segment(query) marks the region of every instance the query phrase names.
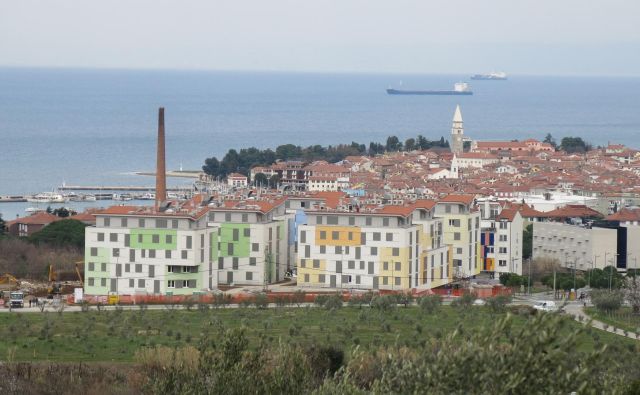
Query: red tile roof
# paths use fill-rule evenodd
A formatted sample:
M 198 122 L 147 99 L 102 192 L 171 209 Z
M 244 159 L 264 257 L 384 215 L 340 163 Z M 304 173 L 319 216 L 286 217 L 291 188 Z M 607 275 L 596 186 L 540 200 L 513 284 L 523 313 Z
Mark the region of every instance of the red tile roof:
M 622 222 L 629 221 L 640 221 L 640 209 L 628 209 L 624 208 L 619 211 L 613 214 L 606 217 L 606 220 L 613 221 L 618 221 Z

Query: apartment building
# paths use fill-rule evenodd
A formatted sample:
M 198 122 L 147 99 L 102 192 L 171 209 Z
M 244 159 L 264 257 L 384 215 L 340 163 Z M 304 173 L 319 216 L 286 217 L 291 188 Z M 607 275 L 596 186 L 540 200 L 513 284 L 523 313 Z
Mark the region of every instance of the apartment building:
M 444 244 L 451 245 L 452 247 L 454 277 L 471 277 L 480 273 L 482 269 L 480 257 L 480 212 L 475 205 L 475 198 L 471 195 L 459 195 L 451 194 L 441 199 L 436 203 L 435 210 L 435 216 L 443 219 L 443 228 Z
M 522 275 L 522 249 L 524 221 L 518 206 L 505 201 L 483 199 L 479 204 L 481 215 L 481 229 L 480 240 L 481 248 L 480 257 L 482 264 L 482 270 L 493 275 L 510 272 Z
M 561 266 L 573 269 L 574 267 L 578 270 L 588 270 L 592 268 L 602 268 L 613 265 L 617 265 L 618 255 L 618 229 L 593 226 L 575 225 L 559 222 L 538 222 L 533 224 L 532 259 L 545 258 L 557 260 Z
M 168 294 L 181 295 L 197 293 L 213 286 L 207 280 L 211 273 L 207 271 L 208 261 L 207 257 L 209 234 L 212 230 L 207 227 L 206 207 L 184 212 L 158 212 L 147 207 L 115 206 L 96 214 L 96 225 L 85 229 L 85 293 L 91 295 L 106 295 L 110 293 L 127 294 Z
M 286 271 L 290 269 L 292 261 L 288 228 L 294 215 L 286 213 L 284 203 L 286 198 L 280 197 L 266 200 L 226 200 L 209 207 L 208 227 L 214 230 L 210 234 L 210 254 L 212 283 L 230 285 L 263 285 L 282 280 Z
M 365 210 L 358 209 L 349 211 L 346 207 L 333 210 L 329 209 L 306 212 L 307 223 L 298 226 L 298 285 L 314 287 L 401 290 L 416 288 L 429 288 L 450 282 L 452 271 L 449 251 L 442 241 L 442 221 L 433 218 L 434 202 L 422 202 L 414 205 L 400 206 L 389 205 Z

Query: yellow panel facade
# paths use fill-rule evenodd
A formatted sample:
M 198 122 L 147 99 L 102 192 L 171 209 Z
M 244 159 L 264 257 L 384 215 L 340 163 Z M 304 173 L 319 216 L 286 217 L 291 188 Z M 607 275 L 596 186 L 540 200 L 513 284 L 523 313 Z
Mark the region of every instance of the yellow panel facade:
M 382 247 L 380 251 L 379 275 L 381 288 L 398 289 L 406 289 L 410 288 L 409 273 L 409 263 L 410 247 L 400 247 L 396 248 L 388 247 Z
M 361 245 L 361 231 L 360 227 L 330 226 L 315 226 L 315 244 L 319 246 L 357 246 Z
M 326 268 L 326 260 L 314 259 L 298 259 L 297 282 L 300 284 L 310 285 L 319 284 L 319 275 L 327 275 Z

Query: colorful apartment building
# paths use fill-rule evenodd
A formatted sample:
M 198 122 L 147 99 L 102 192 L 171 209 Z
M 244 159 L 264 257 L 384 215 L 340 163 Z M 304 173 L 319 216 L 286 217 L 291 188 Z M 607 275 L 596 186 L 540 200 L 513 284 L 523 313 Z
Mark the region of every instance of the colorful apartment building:
M 416 205 L 398 206 L 389 205 L 371 209 L 358 209 L 343 207 L 332 209 L 311 210 L 306 212 L 307 223 L 298 226 L 298 285 L 312 287 L 396 290 L 405 290 L 413 288 L 429 288 L 450 282 L 452 272 L 450 255 L 441 238 L 442 223 L 432 217 L 434 203 L 424 202 Z
M 443 219 L 444 244 L 452 246 L 453 263 L 454 277 L 468 278 L 479 274 L 482 270 L 480 255 L 481 251 L 480 238 L 480 213 L 475 204 L 475 199 L 473 195 L 456 195 L 452 194 L 440 199 L 435 206 L 435 216 Z

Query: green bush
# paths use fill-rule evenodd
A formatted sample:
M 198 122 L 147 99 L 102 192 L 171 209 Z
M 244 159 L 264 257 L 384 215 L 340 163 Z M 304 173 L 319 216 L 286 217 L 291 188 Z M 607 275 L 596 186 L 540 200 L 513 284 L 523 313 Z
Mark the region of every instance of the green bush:
M 622 305 L 623 301 L 623 295 L 621 291 L 615 290 L 610 291 L 608 290 L 593 290 L 591 293 L 591 300 L 595 307 L 602 311 L 608 311 L 606 312 L 614 311 L 618 310 Z
M 257 309 L 265 309 L 267 308 L 269 303 L 267 295 L 264 293 L 257 293 L 253 298 L 253 302 Z
M 469 292 L 464 292 L 461 296 L 454 300 L 451 305 L 455 307 L 467 308 L 468 307 L 472 306 L 472 305 L 476 298 L 476 294 Z
M 442 297 L 439 295 L 427 295 L 429 296 L 424 296 L 418 299 L 418 304 L 422 311 L 426 313 L 431 314 L 437 312 L 442 304 Z
M 505 311 L 506 307 L 511 301 L 511 297 L 504 295 L 496 295 L 498 296 L 491 297 L 486 299 L 486 302 L 489 309 L 496 313 Z

